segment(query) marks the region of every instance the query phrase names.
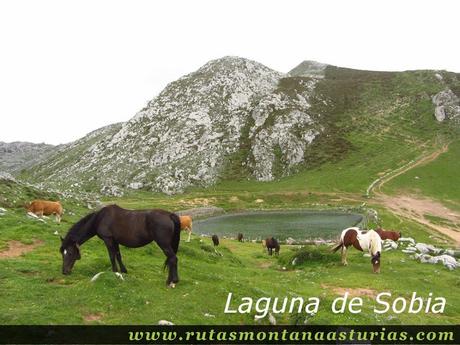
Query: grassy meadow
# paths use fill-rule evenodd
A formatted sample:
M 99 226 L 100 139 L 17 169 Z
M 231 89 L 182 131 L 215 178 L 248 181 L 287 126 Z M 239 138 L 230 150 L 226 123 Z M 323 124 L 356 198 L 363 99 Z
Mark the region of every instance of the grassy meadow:
M 318 314 L 291 314 L 275 315 L 279 323 L 290 324 L 302 323 L 319 324 L 341 323 L 354 324 L 459 324 L 460 298 L 454 291 L 460 286 L 460 275 L 455 271 L 449 271 L 441 265 L 430 265 L 417 263 L 398 250 L 383 253 L 381 275 L 372 275 L 369 260 L 356 250 L 349 250 L 349 267 L 341 266 L 339 253 L 332 254 L 327 246 L 306 247 L 299 253 L 297 246 L 282 245 L 280 257 L 270 257 L 262 251 L 260 243 L 247 242 L 241 243 L 231 239 L 223 239 L 216 254 L 209 239 L 193 235 L 191 243 L 186 243 L 183 235 L 178 255 L 180 282 L 174 290 L 165 286 L 166 274 L 163 270 L 164 256 L 155 244 L 137 249 L 122 248 L 122 254 L 129 273 L 121 280 L 111 273 L 109 260 L 105 246 L 99 239 L 93 238 L 82 246 L 82 259 L 77 262 L 71 276 L 61 275 L 62 260 L 59 251 L 59 234 L 64 235 L 72 223 L 90 211 L 69 201 L 65 206 L 66 210 L 73 209 L 76 215 L 66 215 L 60 226 L 50 219 L 45 223 L 27 217 L 20 208 L 10 209 L 0 219 L 0 250 L 6 248 L 11 239 L 27 244 L 40 243 L 34 250 L 15 258 L 0 258 L 0 292 L 1 324 L 154 324 L 163 318 L 178 324 L 254 324 L 255 310 L 249 314 L 223 314 L 228 293 L 233 292 L 233 308 L 237 307 L 236 301 L 243 297 L 259 298 L 264 297 L 317 297 L 321 300 Z M 444 314 L 431 314 L 388 313 L 380 315 L 373 312 L 375 294 L 385 291 L 392 293 L 392 299 L 401 296 L 409 299 L 413 290 L 425 299 L 431 291 L 434 297 L 441 296 L 448 300 Z M 365 289 L 363 313 L 357 314 L 334 314 L 329 311 L 333 299 L 343 294 L 343 288 Z M 133 196 L 119 203 L 134 208 L 159 207 L 173 209 L 196 202 L 200 198 L 196 195 L 169 197 L 152 196 L 148 201 L 143 194 L 136 203 Z M 413 236 L 419 241 L 432 242 L 431 233 L 421 226 L 380 210 L 385 226 L 402 229 L 406 236 Z M 275 198 L 273 206 L 291 208 L 297 204 L 295 195 L 291 204 L 286 203 L 289 195 L 284 198 Z M 89 281 L 97 272 L 105 272 L 94 282 Z M 292 260 L 297 256 L 304 259 L 293 267 Z M 225 207 L 225 201 L 207 200 Z M 243 193 L 239 196 L 248 204 L 252 204 L 249 199 L 243 199 Z M 268 323 L 266 318 L 256 322 Z

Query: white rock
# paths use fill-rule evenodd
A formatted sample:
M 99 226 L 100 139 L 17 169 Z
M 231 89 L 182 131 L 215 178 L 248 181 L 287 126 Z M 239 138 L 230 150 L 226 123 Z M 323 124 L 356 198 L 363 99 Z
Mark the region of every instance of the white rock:
M 290 238 L 286 239 L 286 244 L 291 245 L 295 243 L 296 242 L 293 238 L 289 237 Z
M 158 325 L 167 326 L 171 326 L 175 324 L 170 321 L 164 320 L 159 320 L 158 323 Z
M 93 282 L 97 280 L 103 273 L 106 273 L 103 271 L 101 272 L 100 272 L 94 275 L 90 281 Z
M 402 242 L 409 242 L 414 245 L 416 244 L 414 243 L 416 243 L 414 239 L 410 237 L 404 238 L 406 237 L 402 237 L 397 241 Z

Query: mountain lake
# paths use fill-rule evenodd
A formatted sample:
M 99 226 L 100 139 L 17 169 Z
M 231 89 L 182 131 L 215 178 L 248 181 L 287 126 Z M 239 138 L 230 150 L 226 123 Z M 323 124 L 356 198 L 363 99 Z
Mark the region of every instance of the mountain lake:
M 263 239 L 267 237 L 272 236 L 277 239 L 284 240 L 290 237 L 297 240 L 312 239 L 333 239 L 338 237 L 343 229 L 348 227 L 355 226 L 362 222 L 364 216 L 354 213 L 334 212 L 328 211 L 295 210 L 291 211 L 257 211 L 222 215 L 194 221 L 193 226 L 193 232 L 198 234 L 209 235 L 215 234 L 219 236 L 236 237 L 239 232 L 243 233 L 245 239 Z

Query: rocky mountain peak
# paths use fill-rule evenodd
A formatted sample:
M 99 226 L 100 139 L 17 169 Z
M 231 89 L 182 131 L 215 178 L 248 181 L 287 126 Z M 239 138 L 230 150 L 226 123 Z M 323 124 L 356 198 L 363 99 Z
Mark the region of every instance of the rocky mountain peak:
M 300 76 L 307 77 L 323 78 L 324 76 L 324 71 L 328 65 L 326 64 L 315 61 L 310 60 L 306 60 L 302 62 L 288 73 L 289 76 L 296 77 Z

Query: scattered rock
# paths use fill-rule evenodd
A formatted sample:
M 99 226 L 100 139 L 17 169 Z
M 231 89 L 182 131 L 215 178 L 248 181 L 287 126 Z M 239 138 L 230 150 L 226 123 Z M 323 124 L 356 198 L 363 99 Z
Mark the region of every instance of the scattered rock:
M 95 274 L 90 281 L 90 282 L 94 282 L 95 281 L 104 273 L 106 272 L 98 272 L 100 273 Z
M 296 241 L 291 237 L 290 237 L 286 239 L 286 244 L 291 245 L 295 243 Z
M 143 188 L 143 183 L 141 182 L 133 182 L 128 185 L 128 188 L 136 190 Z
M 444 266 L 450 270 L 453 270 L 460 266 L 460 263 L 453 257 L 445 254 L 437 256 L 433 256 L 426 254 L 421 253 L 423 254 L 415 254 L 414 257 L 416 259 L 423 263 L 438 264 L 436 263 L 441 262 Z
M 271 314 L 273 313 L 269 313 L 269 321 L 271 325 L 276 325 L 277 323 L 276 318 Z
M 388 239 L 383 242 L 383 246 L 385 251 L 391 250 L 395 250 L 398 248 L 398 244 L 395 241 Z
M 205 313 L 204 316 L 206 317 L 215 318 L 215 315 L 207 313 Z
M 120 278 L 123 282 L 124 280 L 124 279 L 123 275 L 119 272 L 115 272 L 116 277 Z
M 164 320 L 160 320 L 159 322 L 158 320 L 158 325 L 167 326 L 171 326 L 175 324 L 170 321 Z

